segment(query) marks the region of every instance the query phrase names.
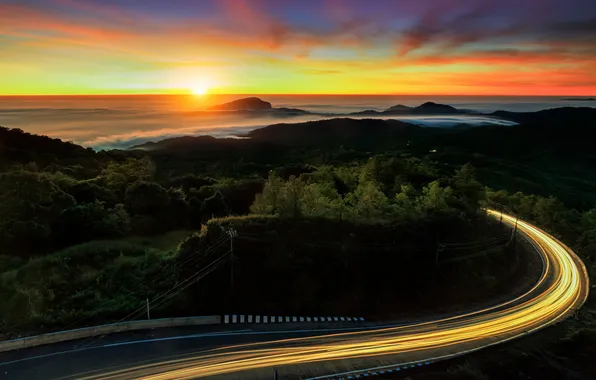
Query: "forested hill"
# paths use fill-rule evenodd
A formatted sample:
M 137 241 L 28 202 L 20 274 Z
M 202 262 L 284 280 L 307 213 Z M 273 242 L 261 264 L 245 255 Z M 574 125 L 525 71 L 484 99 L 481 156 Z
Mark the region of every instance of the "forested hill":
M 394 143 L 398 140 L 405 141 L 421 132 L 422 127 L 396 120 L 365 119 L 336 118 L 327 120 L 289 124 L 285 123 L 273 125 L 251 131 L 247 136 L 256 141 L 264 141 L 292 145 L 330 145 L 347 144 L 352 146 L 373 144 L 378 147 L 386 147 L 387 143 Z
M 492 115 L 504 119 L 526 124 L 545 125 L 553 125 L 561 127 L 570 126 L 596 127 L 596 108 L 586 107 L 562 107 L 533 112 L 521 112 L 497 111 L 491 114 Z
M 515 126 L 491 126 L 447 129 L 421 127 L 395 120 L 338 118 L 304 123 L 273 125 L 252 131 L 240 139 L 219 139 L 207 136 L 173 138 L 137 146 L 135 150 L 98 152 L 44 136 L 31 135 L 18 130 L 0 129 L 0 170 L 7 170 L 16 164 L 24 165 L 35 163 L 40 169 L 63 173 L 78 179 L 93 179 L 109 166 L 109 162 L 122 162 L 128 158 L 141 158 L 148 155 L 155 164 L 155 178 L 166 183 L 173 177 L 191 174 L 237 178 L 267 176 L 267 171 L 282 166 L 299 166 L 305 164 L 343 164 L 363 161 L 376 154 L 410 156 L 437 162 L 452 169 L 469 161 L 477 168 L 479 177 L 483 183 L 492 187 L 544 195 L 553 195 L 573 207 L 588 208 L 596 203 L 596 154 L 593 149 L 596 108 L 561 108 L 530 113 L 515 113 L 500 111 L 499 116 L 520 122 Z
M 73 143 L 51 138 L 47 136 L 30 134 L 18 129 L 9 129 L 0 126 L 0 170 L 5 169 L 13 164 L 25 164 L 33 162 L 37 165 L 44 167 L 52 165 L 57 166 L 65 166 L 78 165 L 90 168 L 97 168 L 97 156 L 94 150 L 90 148 L 85 148 Z

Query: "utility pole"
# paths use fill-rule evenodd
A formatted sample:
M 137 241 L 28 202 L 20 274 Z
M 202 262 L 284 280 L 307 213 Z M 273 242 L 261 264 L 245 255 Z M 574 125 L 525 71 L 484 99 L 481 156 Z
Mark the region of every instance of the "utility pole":
M 233 293 L 234 287 L 234 262 L 233 245 L 234 237 L 237 237 L 237 231 L 233 229 L 230 229 L 227 231 L 230 237 L 230 288 Z

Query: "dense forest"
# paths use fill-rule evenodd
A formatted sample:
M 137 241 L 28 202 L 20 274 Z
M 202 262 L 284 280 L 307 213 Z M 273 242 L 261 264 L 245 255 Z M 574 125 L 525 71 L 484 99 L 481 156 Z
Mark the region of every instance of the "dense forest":
M 250 132 L 247 139 L 215 139 L 207 136 L 170 139 L 125 150 L 99 151 L 13 129 L 0 128 L 0 294 L 4 302 L 0 314 L 0 334 L 6 337 L 135 318 L 135 311 L 151 299 L 155 317 L 232 312 L 361 313 L 380 318 L 400 317 L 440 311 L 448 312 L 462 305 L 478 304 L 518 291 L 534 279 L 537 264 L 521 245 L 510 244 L 509 231 L 486 217 L 482 209 L 488 200 L 502 204 L 563 240 L 583 258 L 593 280 L 596 267 L 596 157 L 590 146 L 596 118 L 569 117 L 563 130 L 560 117 L 545 117 L 542 113 L 536 119 L 522 113 L 519 126 L 444 129 L 424 128 L 396 121 L 337 119 L 298 124 L 275 125 Z M 596 375 L 587 357 L 596 355 L 596 306 L 592 296 L 577 317 L 536 336 L 447 364 L 439 376 L 446 378 L 539 378 L 553 371 L 580 379 Z M 519 370 L 509 372 L 503 361 L 518 363 Z M 439 241 L 454 249 L 437 254 Z M 235 265 L 233 283 L 228 269 L 231 260 Z M 231 255 L 231 239 L 236 247 Z

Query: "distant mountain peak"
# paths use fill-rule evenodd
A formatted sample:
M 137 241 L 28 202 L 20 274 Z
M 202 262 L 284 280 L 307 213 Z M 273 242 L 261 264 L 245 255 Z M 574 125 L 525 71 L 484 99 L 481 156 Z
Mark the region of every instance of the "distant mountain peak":
M 390 113 L 407 114 L 446 114 L 461 113 L 461 111 L 453 107 L 448 105 L 440 104 L 433 102 L 426 102 L 421 105 L 416 107 L 410 107 L 405 105 L 399 104 L 386 109 L 383 113 L 392 114 Z
M 426 102 L 421 105 L 415 108 L 418 108 L 416 109 L 433 110 L 442 110 L 446 111 L 448 110 L 452 112 L 457 110 L 457 109 L 451 106 L 443 104 L 439 104 L 434 102 Z
M 413 108 L 411 107 L 399 104 L 391 107 L 385 110 L 387 111 L 384 112 L 399 111 L 409 111 Z
M 265 110 L 272 109 L 271 103 L 264 101 L 257 97 L 248 97 L 246 98 L 238 99 L 233 101 L 214 106 L 209 108 L 211 110 Z

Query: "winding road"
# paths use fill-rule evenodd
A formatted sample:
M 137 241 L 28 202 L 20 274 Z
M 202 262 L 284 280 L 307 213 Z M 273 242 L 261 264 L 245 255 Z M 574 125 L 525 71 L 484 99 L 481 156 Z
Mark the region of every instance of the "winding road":
M 149 380 L 190 379 L 215 376 L 221 378 L 272 378 L 271 368 L 279 369 L 280 378 L 290 374 L 301 378 L 320 379 L 372 370 L 379 371 L 401 365 L 423 364 L 465 354 L 528 334 L 553 324 L 573 314 L 586 300 L 589 286 L 587 272 L 582 262 L 571 249 L 544 231 L 526 222 L 517 220 L 518 233 L 536 248 L 543 261 L 543 272 L 537 283 L 521 296 L 503 303 L 465 314 L 429 321 L 400 325 L 375 326 L 334 330 L 242 331 L 197 335 L 193 338 L 177 337 L 161 341 L 149 340 L 96 347 L 82 351 L 68 351 L 35 356 L 31 355 L 7 362 L 0 357 L 0 377 L 13 378 L 114 379 L 140 378 Z M 517 221 L 514 217 L 503 214 L 503 223 L 513 226 Z M 500 220 L 502 213 L 487 209 L 488 214 Z M 170 349 L 156 352 L 165 342 Z

